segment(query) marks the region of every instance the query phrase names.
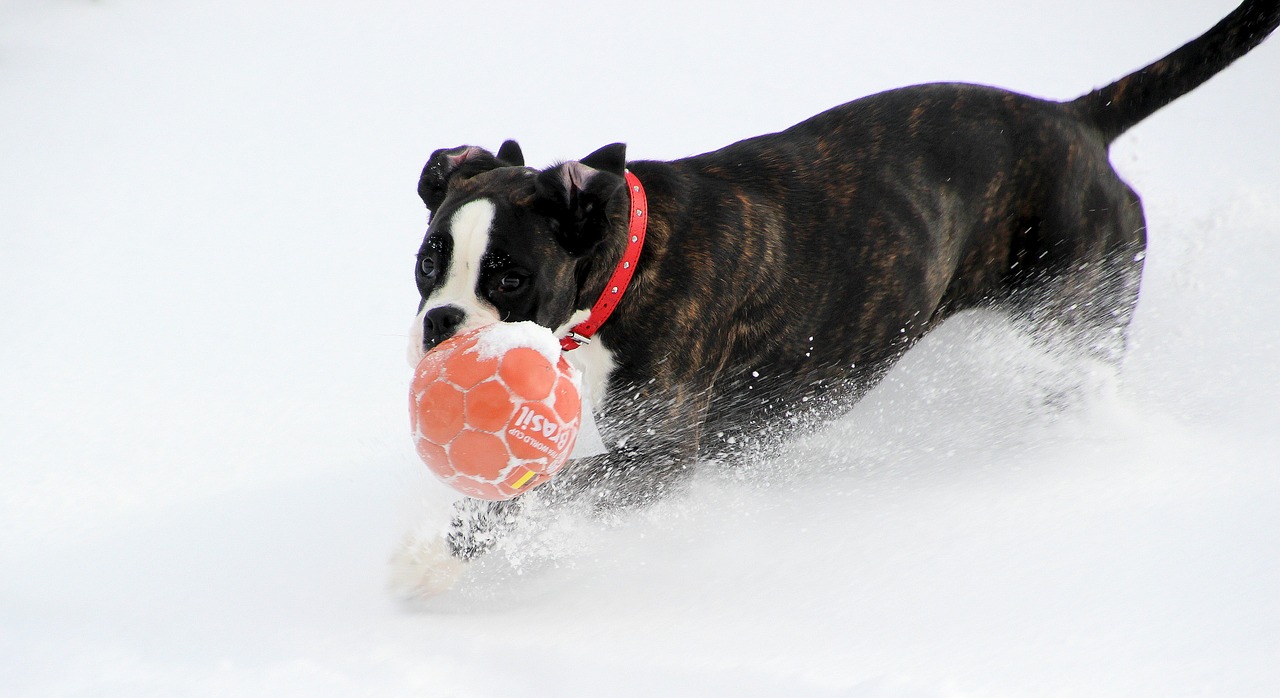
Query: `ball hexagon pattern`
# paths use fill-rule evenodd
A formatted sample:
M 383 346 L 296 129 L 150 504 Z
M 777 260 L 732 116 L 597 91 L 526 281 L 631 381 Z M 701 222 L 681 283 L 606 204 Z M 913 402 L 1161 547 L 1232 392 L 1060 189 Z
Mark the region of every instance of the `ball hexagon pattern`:
M 581 420 L 580 376 L 561 354 L 559 343 L 548 329 L 529 322 L 491 324 L 450 338 L 427 353 L 417 365 L 410 393 L 410 416 L 417 452 L 428 468 L 445 482 L 467 496 L 491 500 L 508 499 L 545 483 L 566 463 L 574 445 Z

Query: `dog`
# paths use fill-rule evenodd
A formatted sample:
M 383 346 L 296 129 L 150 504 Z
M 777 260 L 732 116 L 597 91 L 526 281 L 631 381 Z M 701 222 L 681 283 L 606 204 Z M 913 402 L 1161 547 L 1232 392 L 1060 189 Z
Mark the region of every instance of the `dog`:
M 411 342 L 411 361 L 459 331 L 495 322 L 534 321 L 563 337 L 569 358 L 584 374 L 584 394 L 594 406 L 609 453 L 574 460 L 549 485 L 506 502 L 462 501 L 442 537 L 412 544 L 401 554 L 399 587 L 419 596 L 447 588 L 470 560 L 490 549 L 517 519 L 524 499 L 585 499 L 598 508 L 643 503 L 676 488 L 692 463 L 779 427 L 779 415 L 801 412 L 823 420 L 857 400 L 927 331 L 958 311 L 981 307 L 1001 309 L 1033 331 L 1050 330 L 1080 351 L 1114 363 L 1121 357 L 1142 274 L 1146 228 L 1139 198 L 1109 165 L 1108 146 L 1126 130 L 1213 76 L 1261 42 L 1280 22 L 1280 0 L 1247 0 L 1209 31 L 1156 63 L 1072 101 L 1055 102 L 970 84 L 926 84 L 884 92 L 838 106 L 780 132 L 741 141 L 715 151 L 674 161 L 627 161 L 624 144 L 608 145 L 583 158 L 539 170 L 527 167 L 518 144 L 509 140 L 495 153 L 467 145 L 433 152 L 419 179 L 419 193 L 431 216 L 417 259 L 416 280 L 421 299 Z M 625 264 L 632 276 L 621 290 L 614 279 Z M 645 217 L 640 249 L 632 218 Z M 614 303 L 606 319 L 599 311 L 601 302 Z

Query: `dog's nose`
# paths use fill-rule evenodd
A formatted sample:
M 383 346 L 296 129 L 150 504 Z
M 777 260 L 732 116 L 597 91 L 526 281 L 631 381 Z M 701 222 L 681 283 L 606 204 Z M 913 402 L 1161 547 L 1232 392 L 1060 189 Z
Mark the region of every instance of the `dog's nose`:
M 462 310 L 454 306 L 442 306 L 429 311 L 424 315 L 423 326 L 424 332 L 423 336 L 424 348 L 429 349 L 452 336 L 463 322 L 465 315 Z

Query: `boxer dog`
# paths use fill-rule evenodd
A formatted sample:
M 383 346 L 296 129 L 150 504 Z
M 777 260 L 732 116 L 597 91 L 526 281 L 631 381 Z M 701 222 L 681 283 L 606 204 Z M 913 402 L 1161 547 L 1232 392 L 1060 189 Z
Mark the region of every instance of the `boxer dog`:
M 1108 164 L 1108 145 L 1131 127 L 1243 56 L 1280 24 L 1280 0 L 1248 0 L 1204 35 L 1131 75 L 1072 101 L 1055 103 L 976 84 L 928 84 L 893 90 L 841 105 L 780 132 L 751 138 L 708 153 L 669 162 L 627 161 L 622 143 L 542 170 L 525 167 L 519 146 L 509 140 L 494 154 L 473 145 L 437 150 L 423 169 L 418 190 L 431 215 L 415 270 L 421 301 L 412 336 L 412 360 L 458 331 L 496 322 L 533 321 L 563 336 L 569 357 L 584 373 L 584 393 L 594 405 L 608 453 L 574 460 L 549 485 L 506 502 L 461 501 L 444 536 L 412 543 L 399 555 L 397 583 L 406 594 L 423 595 L 448 587 L 467 561 L 491 547 L 519 516 L 522 500 L 584 498 L 597 506 L 646 501 L 673 488 L 696 460 L 792 423 L 783 414 L 835 414 L 860 397 L 924 333 L 958 311 L 981 307 L 1001 308 L 1036 332 L 1047 328 L 1089 355 L 1118 360 L 1140 285 L 1146 230 L 1139 198 Z M 648 219 L 630 284 L 618 289 L 615 274 L 636 252 L 635 215 Z M 613 297 L 612 315 L 592 318 L 601 297 Z M 588 344 L 583 322 L 598 330 Z

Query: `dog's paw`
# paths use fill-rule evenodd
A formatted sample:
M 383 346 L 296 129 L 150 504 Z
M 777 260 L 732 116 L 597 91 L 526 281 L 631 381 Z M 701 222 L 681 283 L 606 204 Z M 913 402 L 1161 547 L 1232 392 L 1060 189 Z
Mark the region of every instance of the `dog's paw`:
M 451 589 L 464 572 L 467 564 L 452 554 L 445 539 L 438 535 L 426 538 L 410 534 L 392 558 L 388 586 L 391 593 L 403 601 L 410 602 L 427 600 Z

